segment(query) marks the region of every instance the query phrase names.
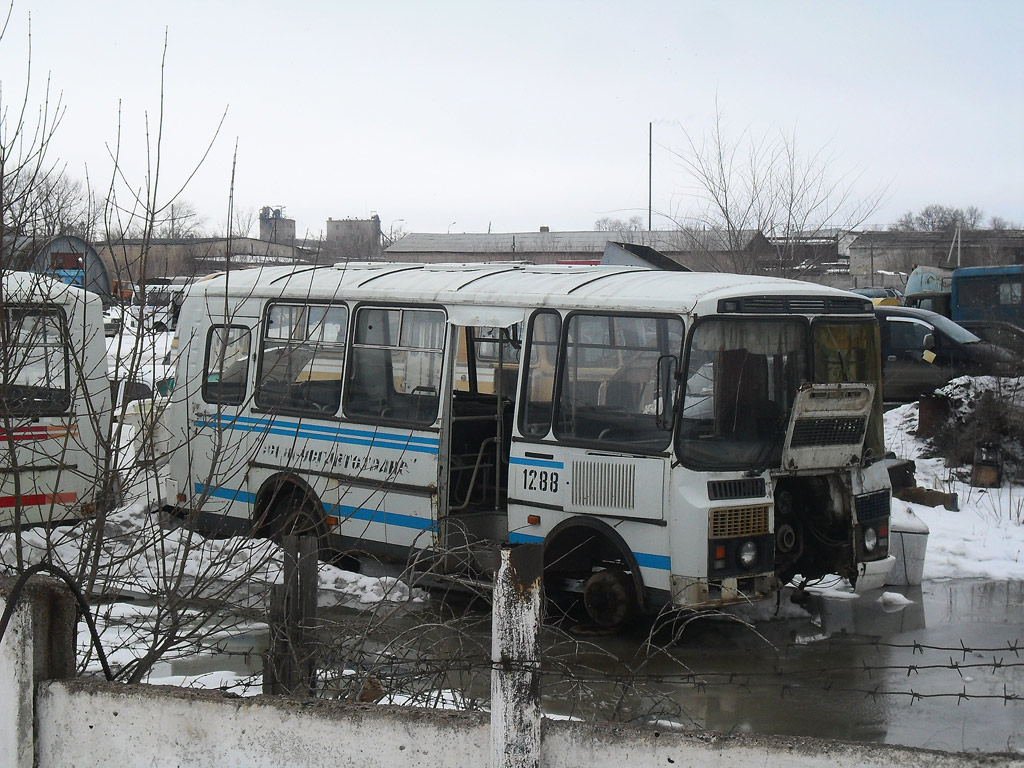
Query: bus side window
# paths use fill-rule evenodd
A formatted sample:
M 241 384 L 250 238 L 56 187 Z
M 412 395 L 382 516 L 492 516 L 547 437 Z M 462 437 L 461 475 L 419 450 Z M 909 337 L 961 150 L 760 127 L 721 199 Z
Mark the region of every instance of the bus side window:
M 256 407 L 297 411 L 323 415 L 335 415 L 340 404 L 347 333 L 348 309 L 343 304 L 296 304 L 279 302 L 271 305 L 267 312 L 265 329 L 261 343 L 259 376 L 255 399 Z
M 355 315 L 352 357 L 349 368 L 344 409 L 346 415 L 353 418 L 401 422 L 422 426 L 433 424 L 437 417 L 444 345 L 445 321 L 444 312 L 431 310 L 363 307 Z
M 527 356 L 527 369 L 521 421 L 521 431 L 525 436 L 542 437 L 546 435 L 550 429 L 553 405 L 554 380 L 561 321 L 559 314 L 549 312 L 537 313 L 531 320 Z
M 576 313 L 568 318 L 554 425 L 554 436 L 560 440 L 598 441 L 604 444 L 615 443 L 659 451 L 667 445 L 671 428 L 669 381 L 664 374 L 672 370 L 681 350 L 683 325 L 679 318 L 630 315 L 603 315 Z
M 998 303 L 1003 306 L 1014 305 L 1020 305 L 1022 302 L 1022 282 L 1019 280 L 1008 280 L 999 283 L 998 288 Z
M 205 402 L 223 405 L 241 405 L 245 400 L 248 377 L 251 333 L 248 328 L 240 326 L 225 326 L 217 325 L 210 328 L 206 345 L 202 395 Z

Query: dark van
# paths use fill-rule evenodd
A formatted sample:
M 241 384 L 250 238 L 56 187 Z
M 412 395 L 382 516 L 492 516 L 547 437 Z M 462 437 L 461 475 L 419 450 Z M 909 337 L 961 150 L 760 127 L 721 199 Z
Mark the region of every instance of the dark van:
M 953 378 L 964 375 L 1018 376 L 1022 373 L 1020 359 L 1007 350 L 981 340 L 978 336 L 945 317 L 934 312 L 910 307 L 876 306 L 875 312 L 880 324 L 882 357 L 883 400 L 894 402 L 915 401 L 921 394 L 930 394 Z

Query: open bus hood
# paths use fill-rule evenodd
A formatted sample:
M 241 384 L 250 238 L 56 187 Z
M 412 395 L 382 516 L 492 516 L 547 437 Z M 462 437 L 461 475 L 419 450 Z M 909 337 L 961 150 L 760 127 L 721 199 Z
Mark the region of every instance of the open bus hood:
M 875 385 L 866 383 L 806 384 L 798 391 L 788 426 L 782 456 L 782 470 L 787 471 L 848 467 L 860 464 L 874 397 Z

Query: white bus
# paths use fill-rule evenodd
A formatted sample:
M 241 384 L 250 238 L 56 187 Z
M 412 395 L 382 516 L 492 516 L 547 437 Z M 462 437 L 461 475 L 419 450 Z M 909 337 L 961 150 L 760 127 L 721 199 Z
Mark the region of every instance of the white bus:
M 178 447 L 170 458 L 179 510 L 227 530 L 270 534 L 309 525 L 333 545 L 400 559 L 429 552 L 434 569 L 485 575 L 498 543 L 543 543 L 548 594 L 580 594 L 592 621 L 619 626 L 640 610 L 708 607 L 764 598 L 796 576 L 809 581 L 832 573 L 879 586 L 892 561 L 887 552 L 890 493 L 882 452 L 878 332 L 870 299 L 797 281 L 723 274 L 674 273 L 622 267 L 503 264 L 442 265 L 367 263 L 238 271 L 194 285 L 181 311 L 179 364 L 166 418 Z
M 143 329 L 158 332 L 164 332 L 176 329 L 180 309 L 193 278 L 175 277 L 168 279 L 153 279 L 146 285 L 141 305 L 139 309 L 140 323 Z
M 94 512 L 94 494 L 102 479 L 101 439 L 107 434 L 111 414 L 101 297 L 39 273 L 3 272 L 0 300 L 0 435 L 0 528 L 73 522 Z

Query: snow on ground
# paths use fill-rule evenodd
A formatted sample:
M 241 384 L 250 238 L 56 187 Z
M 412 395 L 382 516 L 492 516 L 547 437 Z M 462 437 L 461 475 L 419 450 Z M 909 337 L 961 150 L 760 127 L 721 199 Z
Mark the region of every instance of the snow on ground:
M 893 522 L 906 521 L 905 525 L 912 525 L 915 518 L 926 524 L 930 532 L 924 566 L 924 579 L 982 578 L 992 580 L 1024 580 L 1024 487 L 1006 482 L 999 488 L 975 488 L 957 478 L 964 472 L 952 472 L 941 458 L 927 458 L 928 443 L 916 437 L 918 404 L 911 403 L 887 412 L 884 425 L 887 447 L 899 457 L 915 460 L 917 486 L 957 495 L 959 510 L 953 511 L 892 499 Z M 950 391 L 963 390 L 964 380 L 958 379 L 948 385 Z M 974 382 L 983 387 L 997 384 L 981 380 Z M 1015 395 L 1022 391 L 1019 385 L 1012 389 Z

